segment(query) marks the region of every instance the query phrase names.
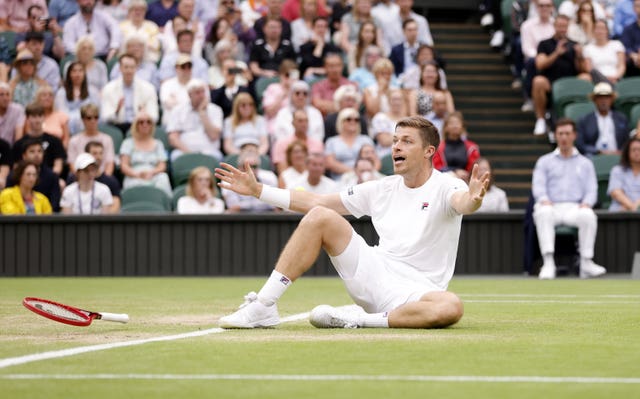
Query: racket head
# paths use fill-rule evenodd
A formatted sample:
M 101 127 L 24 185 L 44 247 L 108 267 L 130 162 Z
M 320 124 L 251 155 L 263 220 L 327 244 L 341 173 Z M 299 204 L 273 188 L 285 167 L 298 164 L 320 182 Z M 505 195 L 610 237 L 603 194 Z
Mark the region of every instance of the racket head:
M 96 315 L 92 313 L 71 306 L 40 298 L 32 297 L 27 297 L 23 299 L 23 304 L 26 308 L 35 313 L 42 316 L 58 322 L 75 326 L 89 326 Z

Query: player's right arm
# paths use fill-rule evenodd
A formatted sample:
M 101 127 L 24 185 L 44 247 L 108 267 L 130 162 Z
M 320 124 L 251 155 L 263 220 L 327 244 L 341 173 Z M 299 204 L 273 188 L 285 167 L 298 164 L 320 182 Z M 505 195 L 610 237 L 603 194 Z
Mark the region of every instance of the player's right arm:
M 339 193 L 327 194 L 318 194 L 309 192 L 292 190 L 286 190 L 264 185 L 257 180 L 249 164 L 245 165 L 245 171 L 242 171 L 229 164 L 222 162 L 220 168 L 216 168 L 215 176 L 221 181 L 218 185 L 242 195 L 250 195 L 260 199 L 265 202 L 278 207 L 292 210 L 297 212 L 304 213 L 317 206 L 322 206 L 333 210 L 343 215 L 350 214 L 343 204 Z

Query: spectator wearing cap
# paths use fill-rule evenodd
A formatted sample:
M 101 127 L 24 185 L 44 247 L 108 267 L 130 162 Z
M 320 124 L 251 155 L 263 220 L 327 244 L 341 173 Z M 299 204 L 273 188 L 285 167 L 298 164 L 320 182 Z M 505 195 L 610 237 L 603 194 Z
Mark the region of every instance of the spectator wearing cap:
M 22 133 L 25 120 L 25 112 L 23 106 L 12 101 L 11 90 L 11 86 L 5 82 L 0 82 L 0 139 L 5 140 L 10 146 L 14 143 L 16 136 Z
M 361 105 L 362 97 L 357 88 L 351 85 L 346 85 L 337 89 L 334 95 L 334 101 L 336 109 L 341 110 L 347 108 L 352 108 L 359 109 Z M 336 124 L 338 113 L 338 111 L 331 113 L 324 118 L 324 128 L 325 134 L 324 139 L 325 143 L 329 138 L 337 135 Z M 368 135 L 368 129 L 367 122 L 363 117 L 360 122 L 361 130 L 361 134 Z
M 223 136 L 224 151 L 227 155 L 232 154 L 238 154 L 240 151 L 241 144 L 245 139 L 257 140 L 259 144 L 259 151 L 260 155 L 266 155 L 269 149 L 269 140 L 264 117 L 258 114 L 254 98 L 247 92 L 237 94 L 233 101 L 233 108 L 230 116 L 224 119 Z
M 40 7 L 44 10 L 47 10 L 47 5 L 45 0 L 34 0 L 12 1 L 6 1 L 0 2 L 0 31 L 26 32 L 29 28 L 28 10 L 31 6 L 36 5 Z
M 137 68 L 135 74 L 137 79 L 139 79 L 151 83 L 158 92 L 160 87 L 160 83 L 158 75 L 158 69 L 156 63 L 148 60 L 146 56 L 147 50 L 146 42 L 144 36 L 137 34 L 126 37 L 123 48 L 123 54 L 129 54 L 136 60 Z M 120 68 L 112 68 L 110 75 L 110 80 L 117 79 L 121 74 Z
M 136 77 L 137 63 L 135 57 L 124 53 L 119 60 L 119 65 L 121 77 L 111 81 L 102 89 L 100 114 L 101 120 L 118 126 L 123 132 L 127 132 L 136 115 L 140 110 L 144 110 L 154 121 L 158 121 L 158 100 L 155 88 L 152 84 Z
M 63 40 L 67 53 L 74 53 L 77 41 L 84 36 L 91 36 L 95 43 L 95 54 L 102 59 L 107 61 L 114 57 L 121 45 L 121 35 L 118 22 L 105 12 L 100 10 L 95 10 L 96 0 L 77 0 L 79 8 L 78 12 L 67 20 L 63 29 Z
M 119 24 L 122 37 L 126 39 L 131 36 L 136 35 L 142 37 L 146 46 L 145 61 L 156 63 L 160 60 L 161 56 L 160 31 L 158 26 L 154 21 L 144 19 L 148 6 L 146 0 L 130 0 L 128 5 L 127 18 Z
M 344 64 L 342 57 L 338 54 L 330 54 L 325 57 L 324 65 L 326 72 L 326 78 L 321 80 L 313 85 L 311 96 L 313 105 L 320 110 L 325 117 L 331 113 L 339 111 L 333 99 L 333 95 L 338 88 L 344 85 L 357 85 L 350 81 L 342 75 Z
M 199 152 L 212 156 L 219 160 L 222 159 L 221 146 L 221 137 L 223 122 L 223 112 L 217 105 L 209 103 L 209 94 L 207 85 L 203 80 L 193 79 L 187 86 L 190 102 L 186 104 L 175 107 L 171 115 L 167 129 L 170 144 L 174 149 L 171 154 L 172 160 L 185 153 Z
M 95 158 L 91 155 L 87 153 L 82 153 L 77 158 L 74 164 L 77 181 L 66 187 L 62 193 L 61 204 L 62 213 L 67 214 L 79 214 L 83 215 L 100 214 L 108 214 L 113 212 L 113 198 L 109 187 L 102 183 L 95 181 L 98 171 L 98 167 Z
M 37 76 L 36 71 L 36 62 L 32 52 L 28 49 L 24 49 L 18 53 L 14 61 L 15 75 L 9 82 L 13 96 L 13 101 L 25 107 L 34 101 L 37 90 L 42 86 L 49 85 L 46 81 Z
M 175 68 L 176 76 L 163 81 L 160 87 L 160 102 L 162 109 L 162 125 L 168 125 L 171 112 L 175 107 L 189 103 L 189 97 L 187 91 L 187 84 L 192 80 L 192 63 L 190 55 L 186 54 L 180 54 L 175 62 Z
M 309 130 L 310 125 L 308 113 L 305 109 L 297 109 L 292 112 L 292 119 L 291 123 L 293 130 L 293 134 L 278 139 L 273 146 L 272 155 L 272 160 L 276 167 L 278 173 L 282 173 L 289 165 L 286 154 L 289 146 L 295 141 L 301 141 L 306 145 L 308 152 L 324 153 L 324 145 L 322 141 L 314 137 L 309 134 Z
M 586 115 L 579 120 L 577 124 L 577 128 L 578 136 L 576 142 L 576 147 L 583 155 L 590 156 L 598 154 L 619 154 L 624 144 L 628 139 L 628 134 L 629 130 L 628 121 L 625 115 L 618 111 L 612 110 L 612 106 L 616 98 L 616 94 L 609 83 L 603 82 L 595 85 L 590 97 L 596 106 L 596 110 Z
M 236 60 L 230 59 L 225 59 L 221 65 L 224 78 L 224 82 L 223 85 L 211 91 L 211 102 L 219 106 L 222 110 L 225 118 L 231 115 L 233 106 L 234 99 L 241 93 L 249 93 L 253 96 L 252 90 L 248 86 L 239 84 L 239 79 L 236 78 L 242 74 L 242 69 L 238 68 Z
M 291 86 L 289 94 L 290 98 L 289 105 L 278 112 L 275 118 L 275 124 L 272 138 L 276 141 L 282 138 L 291 136 L 294 132 L 294 128 L 292 124 L 294 110 L 304 110 L 308 118 L 308 135 L 316 140 L 320 141 L 324 141 L 324 126 L 322 114 L 317 108 L 310 104 L 309 97 L 310 90 L 308 83 L 301 81 L 295 81 Z
M 82 152 L 89 152 L 85 150 L 88 143 L 93 142 L 99 142 L 102 146 L 102 155 L 99 164 L 99 172 L 111 176 L 113 175 L 115 163 L 115 152 L 112 138 L 108 134 L 100 132 L 98 128 L 99 110 L 97 106 L 93 104 L 86 104 L 80 108 L 80 114 L 84 128 L 82 132 L 71 137 L 68 148 L 68 161 L 71 171 L 75 173 L 74 165 L 77 158 Z
M 184 29 L 177 32 L 177 49 L 172 51 L 165 50 L 162 60 L 159 67 L 158 74 L 160 81 L 162 82 L 172 77 L 176 76 L 175 66 L 177 60 L 182 53 L 191 57 L 192 71 L 192 77 L 199 80 L 207 81 L 208 77 L 208 70 L 209 66 L 200 53 L 196 53 L 193 49 L 194 39 L 194 33 L 187 29 Z
M 36 67 L 36 76 L 46 81 L 53 90 L 57 90 L 60 85 L 61 78 L 60 75 L 60 68 L 57 62 L 50 57 L 44 55 L 45 39 L 43 32 L 35 32 L 31 31 L 26 33 L 25 40 L 25 47 L 32 53 Z
M 14 170 L 14 179 L 17 183 L 16 186 L 4 189 L 0 193 L 0 214 L 8 215 L 31 214 L 52 214 L 52 208 L 46 196 L 34 189 L 38 176 L 38 168 L 33 162 L 23 161 L 19 161 Z
M 54 59 L 59 60 L 63 58 L 65 54 L 64 47 L 61 36 L 62 29 L 54 19 L 45 17 L 47 10 L 38 5 L 33 5 L 28 8 L 29 28 L 27 32 L 16 34 L 17 51 L 22 50 L 25 45 L 24 43 L 28 32 L 38 32 L 43 34 L 44 38 L 44 54 Z

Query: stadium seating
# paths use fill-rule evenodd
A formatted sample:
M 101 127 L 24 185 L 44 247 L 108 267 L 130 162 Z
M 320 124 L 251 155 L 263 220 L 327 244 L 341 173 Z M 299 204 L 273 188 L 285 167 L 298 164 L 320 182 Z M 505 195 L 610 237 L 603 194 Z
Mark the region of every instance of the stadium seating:
M 148 208 L 157 208 L 163 211 L 171 211 L 171 198 L 163 191 L 153 186 L 145 185 L 141 185 L 124 189 L 121 192 L 122 207 L 124 208 L 131 209 L 128 207 L 133 207 L 137 209 L 141 207 L 143 203 L 151 204 Z
M 594 103 L 590 102 L 579 103 L 574 103 L 567 105 L 564 111 L 564 115 L 572 120 L 577 123 L 582 117 L 586 115 L 595 111 L 595 107 Z
M 107 123 L 100 123 L 98 127 L 99 131 L 109 135 L 113 139 L 114 150 L 115 154 L 119 154 L 120 148 L 123 141 L 123 135 L 121 130 L 117 127 Z
M 595 155 L 592 159 L 595 168 L 598 184 L 598 196 L 597 207 L 605 209 L 609 207 L 610 202 L 610 198 L 607 194 L 610 172 L 613 167 L 619 163 L 620 157 L 619 155 L 611 154 L 603 154 L 599 155 Z
M 630 119 L 630 126 L 632 129 L 636 127 L 638 122 L 640 119 L 640 103 L 637 104 L 631 108 L 629 121 Z
M 634 105 L 640 103 L 640 77 L 634 77 L 630 78 L 625 78 L 619 81 L 616 87 L 617 97 L 614 104 L 615 109 L 623 113 L 628 117 L 630 117 L 631 109 Z
M 272 170 L 272 165 L 270 157 L 267 155 L 261 155 L 260 158 L 260 168 L 263 169 L 268 170 Z M 235 167 L 237 167 L 238 158 L 238 154 L 231 154 L 224 157 L 223 162 L 227 163 Z
M 178 200 L 186 194 L 186 184 L 183 184 L 173 189 L 172 200 L 172 208 L 175 212 L 177 210 L 177 206 Z
M 6 31 L 0 32 L 0 62 L 6 63 L 10 65 L 12 60 L 16 57 L 16 32 L 8 30 Z
M 155 203 L 143 201 L 135 202 L 126 204 L 121 207 L 121 213 L 156 213 L 160 212 L 161 213 L 166 211 L 163 206 Z
M 584 80 L 573 77 L 566 77 L 555 80 L 552 86 L 552 97 L 555 114 L 558 118 L 565 117 L 565 108 L 572 103 L 589 102 L 589 96 L 593 88 L 593 84 Z
M 215 173 L 215 168 L 218 167 L 218 161 L 213 157 L 208 155 L 197 153 L 187 153 L 189 154 L 184 154 L 178 157 L 172 162 L 171 168 L 172 182 L 174 188 L 180 185 L 185 184 L 188 180 L 189 175 L 192 169 L 199 166 L 204 166 L 211 170 L 212 173 Z
M 391 154 L 388 154 L 381 159 L 381 168 L 380 172 L 385 175 L 391 175 L 394 173 L 393 166 L 393 162 Z

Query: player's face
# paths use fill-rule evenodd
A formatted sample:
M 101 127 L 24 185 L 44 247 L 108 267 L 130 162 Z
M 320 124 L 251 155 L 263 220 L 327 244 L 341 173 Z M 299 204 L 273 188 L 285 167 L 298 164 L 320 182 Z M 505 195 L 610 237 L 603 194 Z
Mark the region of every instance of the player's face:
M 424 160 L 432 158 L 435 148 L 431 145 L 424 147 L 422 139 L 417 129 L 409 127 L 398 127 L 394 133 L 393 137 L 392 154 L 394 165 L 394 173 L 402 175 L 408 173 L 415 173 L 424 167 Z

